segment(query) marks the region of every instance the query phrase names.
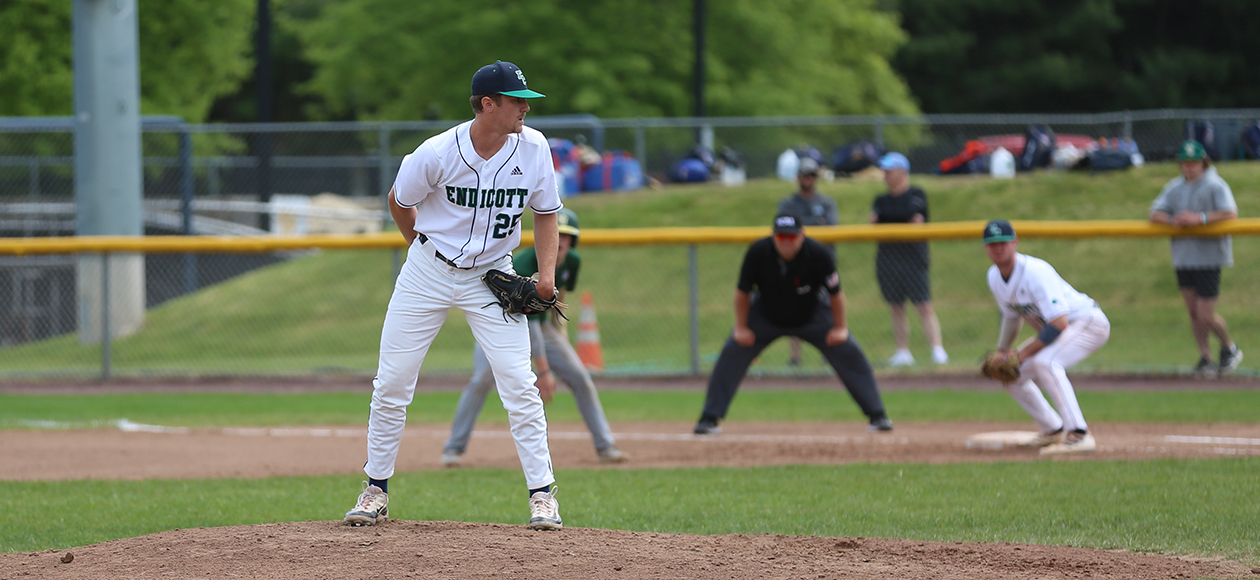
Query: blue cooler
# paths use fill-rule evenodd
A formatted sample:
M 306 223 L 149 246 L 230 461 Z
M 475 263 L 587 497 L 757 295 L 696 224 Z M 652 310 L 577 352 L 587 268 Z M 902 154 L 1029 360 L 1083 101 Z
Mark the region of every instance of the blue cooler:
M 552 156 L 553 166 L 555 168 L 557 185 L 560 197 L 566 197 L 578 194 L 581 190 L 581 174 L 580 165 L 576 155 L 575 144 L 566 139 L 550 138 L 548 141 Z
M 638 160 L 624 153 L 605 153 L 600 163 L 589 167 L 582 173 L 582 191 L 627 191 L 642 188 L 644 180 L 641 166 Z

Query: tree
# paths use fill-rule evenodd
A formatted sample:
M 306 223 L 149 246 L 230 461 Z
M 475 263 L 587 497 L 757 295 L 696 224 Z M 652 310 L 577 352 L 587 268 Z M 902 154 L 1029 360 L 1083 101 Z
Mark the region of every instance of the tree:
M 138 3 L 141 111 L 145 115 L 167 114 L 180 116 L 193 123 L 204 120 L 215 98 L 233 92 L 251 71 L 250 42 L 254 12 L 252 0 L 218 0 L 211 2 L 192 0 L 166 0 Z M 0 4 L 0 115 L 70 115 L 73 107 L 72 1 L 64 0 L 14 0 Z
M 531 87 L 549 96 L 532 104 L 537 114 L 590 113 L 603 117 L 689 116 L 693 110 L 691 4 L 667 0 L 541 0 L 525 3 L 504 3 L 487 0 L 343 0 L 327 3 L 316 18 L 283 23 L 303 40 L 306 58 L 317 67 L 305 90 L 321 98 L 323 105 L 310 113 L 313 117 L 403 120 L 427 118 L 459 119 L 469 117 L 469 83 L 476 68 L 499 59 L 516 62 L 528 76 Z M 874 0 L 733 0 L 708 4 L 706 110 L 712 116 L 901 113 L 917 113 L 907 88 L 887 62 L 905 38 L 892 15 L 874 10 Z
M 901 13 L 903 27 L 911 37 L 892 60 L 927 113 L 997 112 L 1092 112 L 1163 107 L 1251 107 L 1260 88 L 1260 73 L 1253 64 L 1260 59 L 1260 45 L 1253 41 L 1260 33 L 1260 3 L 1229 0 L 1205 0 L 1193 3 L 1153 0 L 887 0 L 883 8 Z

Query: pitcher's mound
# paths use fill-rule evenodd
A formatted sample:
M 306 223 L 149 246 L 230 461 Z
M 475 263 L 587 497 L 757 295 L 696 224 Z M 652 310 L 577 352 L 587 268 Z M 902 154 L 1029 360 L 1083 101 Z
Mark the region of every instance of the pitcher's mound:
M 1039 433 L 1030 431 L 999 431 L 974 434 L 966 440 L 966 447 L 970 449 L 993 450 L 1028 447 L 1038 438 Z

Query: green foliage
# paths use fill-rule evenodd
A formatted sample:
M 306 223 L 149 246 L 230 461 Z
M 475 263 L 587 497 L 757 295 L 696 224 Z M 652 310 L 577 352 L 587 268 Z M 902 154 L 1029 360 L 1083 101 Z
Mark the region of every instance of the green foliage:
M 212 3 L 193 0 L 167 0 L 158 2 L 140 2 L 138 15 L 141 109 L 144 115 L 173 114 L 195 123 L 204 121 L 215 98 L 233 92 L 252 69 L 250 42 L 254 12 L 252 0 L 218 0 Z M 70 115 L 73 103 L 72 3 L 65 0 L 19 0 L 0 4 L 0 115 L 33 116 Z
M 32 116 L 58 114 L 69 115 L 72 105 L 73 86 L 72 69 L 73 50 L 69 40 L 71 3 L 63 0 L 16 0 L 0 4 L 0 116 Z
M 1254 501 L 1254 482 L 1260 474 L 1260 460 L 1242 459 L 1105 462 L 1021 462 L 1017 463 L 804 465 L 743 469 L 558 470 L 563 517 L 569 526 L 669 533 L 729 534 L 733 533 L 902 538 L 929 541 L 1011 542 L 1253 558 L 1260 543 L 1260 503 Z M 0 552 L 59 549 L 183 528 L 338 519 L 355 499 L 360 475 L 298 478 L 122 481 L 0 482 Z M 492 468 L 397 473 L 391 480 L 390 515 L 399 520 L 497 522 L 522 525 L 527 514 L 517 472 Z
M 283 25 L 301 38 L 317 70 L 307 89 L 328 103 L 321 116 L 353 115 L 361 119 L 467 118 L 471 113 L 467 103 L 471 75 L 481 66 L 500 59 L 518 63 L 536 89 L 549 98 L 531 102 L 536 114 L 591 113 L 602 117 L 687 116 L 693 114 L 691 5 L 655 0 L 577 2 L 558 0 L 505 4 L 484 0 L 412 2 L 408 0 L 348 0 L 326 4 L 316 19 L 287 16 Z M 905 86 L 886 62 L 905 38 L 891 16 L 873 9 L 873 0 L 739 0 L 708 4 L 705 114 L 738 115 L 916 113 Z
M 1225 0 L 1179 3 L 1156 0 L 1032 0 L 1014 3 L 1004 0 L 888 0 L 887 8 L 901 12 L 903 26 L 911 37 L 892 61 L 927 113 L 993 112 L 1081 112 L 1152 108 L 1250 107 L 1255 103 L 1251 96 L 1260 88 L 1260 76 L 1252 65 L 1260 55 L 1253 38 L 1260 32 L 1260 3 Z

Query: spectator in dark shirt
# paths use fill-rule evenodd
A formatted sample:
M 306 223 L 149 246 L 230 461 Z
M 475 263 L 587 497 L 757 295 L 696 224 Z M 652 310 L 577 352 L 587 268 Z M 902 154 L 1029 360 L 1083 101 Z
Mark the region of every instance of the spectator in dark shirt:
M 778 215 L 774 222 L 774 236 L 755 241 L 745 254 L 734 299 L 735 326 L 724 346 L 710 378 L 704 408 L 693 433 L 712 435 L 720 433 L 719 421 L 724 418 L 740 384 L 753 360 L 776 339 L 785 336 L 795 336 L 817 348 L 832 367 L 852 397 L 869 420 L 871 431 L 890 431 L 893 425 L 886 414 L 871 366 L 856 340 L 850 336 L 845 310 L 845 300 L 832 254 L 821 244 L 804 236 L 799 218 L 793 215 Z M 819 288 L 825 289 L 828 298 L 824 303 Z
M 884 299 L 890 307 L 896 350 L 888 364 L 894 367 L 914 365 L 915 360 L 909 348 L 909 322 L 905 307 L 907 299 L 918 311 L 924 334 L 932 348 L 932 361 L 937 364 L 945 364 L 950 359 L 943 347 L 939 322 L 932 305 L 929 272 L 930 261 L 928 244 L 924 242 L 878 243 L 876 262 L 877 279 Z M 928 221 L 928 205 L 925 192 L 909 183 L 909 162 L 903 154 L 894 152 L 880 158 L 879 167 L 883 170 L 888 192 L 875 198 L 870 219 L 871 223 L 924 223 Z

